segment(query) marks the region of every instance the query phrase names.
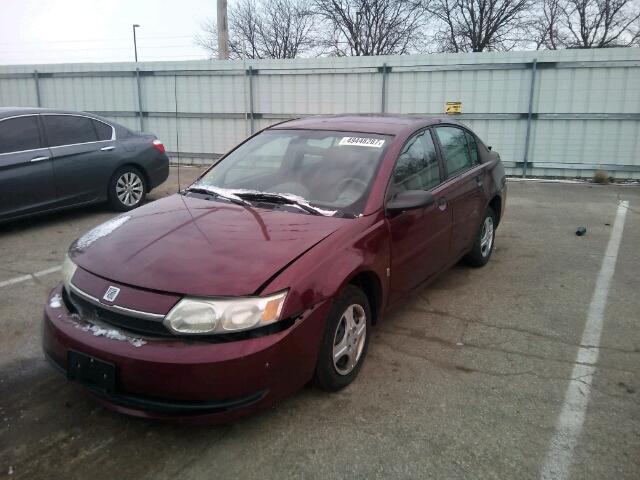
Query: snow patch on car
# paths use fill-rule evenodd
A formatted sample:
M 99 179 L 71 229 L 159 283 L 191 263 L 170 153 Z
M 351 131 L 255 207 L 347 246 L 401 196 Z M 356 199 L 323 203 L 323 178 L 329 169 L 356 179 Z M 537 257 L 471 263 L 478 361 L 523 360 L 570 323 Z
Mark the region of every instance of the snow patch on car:
M 80 330 L 91 333 L 92 335 L 97 337 L 102 336 L 111 340 L 128 342 L 130 344 L 135 347 L 143 347 L 147 342 L 142 338 L 129 336 L 114 328 L 107 328 L 88 321 L 82 318 L 76 313 L 72 313 L 66 316 L 59 315 L 58 318 L 64 319 Z
M 215 195 L 218 195 L 241 202 L 246 203 L 248 202 L 239 196 L 243 194 L 276 194 L 288 199 L 301 205 L 291 204 L 291 206 L 303 209 L 301 206 L 309 208 L 325 216 L 332 216 L 336 214 L 338 210 L 326 210 L 310 204 L 307 200 L 300 196 L 295 194 L 280 192 L 265 192 L 257 190 L 243 189 L 230 189 L 208 185 L 197 181 L 193 186 L 195 188 L 202 189 L 210 192 Z
M 60 308 L 62 305 L 62 298 L 59 294 L 55 294 L 50 298 L 49 305 L 52 308 Z
M 132 217 L 128 216 L 123 216 L 112 219 L 99 225 L 82 236 L 76 241 L 75 248 L 82 250 L 86 249 L 96 241 L 110 234 L 129 220 Z
M 79 325 L 79 323 L 76 327 L 86 332 L 91 332 L 95 336 L 103 336 L 109 339 L 114 340 L 121 341 L 125 341 L 136 347 L 140 347 L 148 343 L 141 338 L 131 337 L 122 333 L 115 329 L 109 329 L 101 327 L 97 325 L 90 324 L 84 325 Z

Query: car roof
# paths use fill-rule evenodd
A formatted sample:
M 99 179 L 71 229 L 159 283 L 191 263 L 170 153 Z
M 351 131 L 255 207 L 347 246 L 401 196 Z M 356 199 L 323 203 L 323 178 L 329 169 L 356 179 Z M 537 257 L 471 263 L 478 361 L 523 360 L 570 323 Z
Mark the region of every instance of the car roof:
M 293 129 L 346 131 L 390 135 L 396 135 L 408 131 L 413 131 L 431 125 L 441 123 L 447 123 L 460 124 L 450 117 L 443 117 L 408 114 L 342 114 L 340 115 L 324 115 L 304 117 L 283 122 L 269 127 L 269 129 Z
M 23 107 L 0 107 L 0 118 L 4 118 L 19 115 L 46 113 L 69 114 L 75 114 L 86 115 L 91 117 L 102 118 L 97 115 L 86 112 L 62 110 L 58 109 L 45 108 Z

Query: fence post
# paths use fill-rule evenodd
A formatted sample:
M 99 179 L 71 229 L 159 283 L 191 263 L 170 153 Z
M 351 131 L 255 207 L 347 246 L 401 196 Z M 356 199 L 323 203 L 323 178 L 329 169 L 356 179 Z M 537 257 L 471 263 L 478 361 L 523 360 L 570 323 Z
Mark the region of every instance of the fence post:
M 138 111 L 139 119 L 140 131 L 144 130 L 143 118 L 142 99 L 142 89 L 141 84 L 140 71 L 138 67 L 136 67 L 136 81 L 137 85 L 138 103 Z
M 253 94 L 254 96 L 253 87 L 253 77 L 256 72 L 250 65 L 248 69 L 244 72 L 248 75 L 249 83 L 249 111 L 247 115 L 249 120 L 250 128 L 250 133 L 252 136 L 255 131 L 254 120 L 254 101 Z
M 39 78 L 38 71 L 34 70 L 33 76 L 35 84 L 36 95 L 37 101 L 37 107 L 41 107 L 41 95 L 39 82 Z
M 381 112 L 386 114 L 386 112 L 387 80 L 388 73 L 391 69 L 391 67 L 388 67 L 386 63 L 383 63 L 383 66 L 381 67 L 382 79 L 381 103 Z
M 524 154 L 522 172 L 522 178 L 526 178 L 527 172 L 528 160 L 529 146 L 530 140 L 532 119 L 533 115 L 532 111 L 533 107 L 533 103 L 535 83 L 537 61 L 534 57 L 532 64 L 531 73 L 531 78 L 528 109 L 526 132 Z

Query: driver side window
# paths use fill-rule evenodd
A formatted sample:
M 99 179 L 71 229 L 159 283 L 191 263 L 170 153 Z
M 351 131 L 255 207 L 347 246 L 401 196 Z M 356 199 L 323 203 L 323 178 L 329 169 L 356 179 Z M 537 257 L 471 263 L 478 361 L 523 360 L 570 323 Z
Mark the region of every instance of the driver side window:
M 393 173 L 394 189 L 394 193 L 405 190 L 423 190 L 427 191 L 436 186 L 440 183 L 440 171 L 437 156 L 436 149 L 429 131 L 425 130 L 412 137 L 406 144 L 400 154 Z

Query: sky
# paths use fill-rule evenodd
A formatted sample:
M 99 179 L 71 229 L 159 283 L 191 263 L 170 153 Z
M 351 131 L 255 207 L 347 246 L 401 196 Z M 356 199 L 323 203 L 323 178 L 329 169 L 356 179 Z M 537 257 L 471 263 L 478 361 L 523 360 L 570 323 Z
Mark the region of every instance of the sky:
M 139 61 L 175 60 L 190 60 L 207 58 L 206 53 L 192 41 L 203 20 L 207 18 L 215 18 L 217 0 L 0 0 L 0 65 L 79 62 L 113 62 L 134 60 L 132 29 L 134 23 L 141 25 L 136 30 Z

